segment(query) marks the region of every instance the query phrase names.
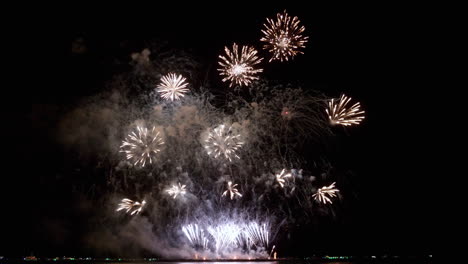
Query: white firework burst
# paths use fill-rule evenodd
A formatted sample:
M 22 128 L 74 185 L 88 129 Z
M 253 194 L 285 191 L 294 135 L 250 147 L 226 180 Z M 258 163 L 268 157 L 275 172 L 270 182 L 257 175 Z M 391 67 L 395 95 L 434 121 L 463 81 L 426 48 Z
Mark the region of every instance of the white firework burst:
M 346 96 L 342 94 L 339 100 L 331 99 L 328 103 L 328 107 L 326 110 L 327 114 L 332 125 L 337 125 L 349 126 L 353 124 L 358 124 L 366 117 L 363 115 L 366 111 L 360 111 L 360 102 L 354 104 L 348 108 L 347 105 L 350 102 L 351 98 Z
M 235 196 L 243 197 L 242 196 L 242 194 L 238 191 L 237 187 L 236 189 L 237 184 L 232 184 L 232 183 L 230 180 L 228 183 L 227 190 L 223 192 L 222 197 L 227 195 L 229 193 L 231 201 Z
M 201 228 L 196 224 L 190 224 L 182 226 L 182 230 L 183 232 L 192 245 L 192 246 L 196 247 L 200 247 L 204 249 L 208 249 L 208 240 L 205 236 L 203 229 Z
M 215 252 L 219 252 L 223 249 L 227 247 L 229 247 L 236 242 L 236 239 L 242 231 L 238 224 L 231 223 L 226 223 L 228 224 L 223 224 L 216 226 L 208 226 L 207 230 L 213 238 L 214 242 L 215 250 Z
M 215 158 L 219 158 L 220 157 L 230 161 L 234 158 L 240 159 L 236 152 L 241 146 L 242 148 L 243 143 L 240 139 L 240 134 L 234 135 L 232 131 L 232 126 L 228 127 L 222 124 L 210 131 L 208 137 L 205 141 L 205 148 L 208 154 L 209 155 Z
M 161 82 L 158 87 L 158 91 L 164 99 L 169 100 L 169 99 L 172 101 L 177 100 L 184 96 L 185 93 L 189 91 L 190 90 L 185 87 L 189 84 L 185 82 L 186 78 L 185 78 L 181 75 L 180 75 L 173 73 L 169 73 L 161 78 Z
M 290 172 L 288 173 L 284 173 L 287 171 L 284 169 L 278 174 L 276 174 L 276 179 L 280 186 L 283 188 L 286 181 L 286 178 L 290 178 L 292 176 Z
M 299 25 L 300 21 L 297 17 L 290 18 L 285 9 L 284 14 L 278 13 L 276 20 L 267 18 L 268 24 L 264 24 L 265 30 L 262 30 L 263 36 L 260 40 L 265 43 L 263 48 L 269 51 L 273 55 L 269 61 L 278 60 L 283 61 L 303 53 L 300 49 L 305 48 L 305 44 L 308 40 L 308 37 L 303 35 L 305 27 Z
M 165 191 L 170 195 L 173 196 L 173 200 L 174 199 L 179 195 L 183 196 L 186 192 L 186 185 L 181 185 L 179 182 L 178 185 L 172 185 L 172 187 Z
M 148 162 L 151 164 L 156 160 L 156 156 L 159 151 L 160 153 L 160 146 L 164 144 L 164 143 L 159 133 L 154 127 L 150 131 L 145 127 L 137 126 L 137 130 L 130 133 L 123 141 L 120 147 L 120 152 L 126 153 L 126 159 L 132 161 L 133 165 L 138 166 L 144 167 Z
M 260 224 L 256 222 L 252 222 L 245 226 L 245 231 L 251 239 L 257 246 L 261 246 L 265 248 L 265 249 L 268 247 L 269 243 L 270 235 L 269 231 L 270 227 L 266 223 Z
M 144 199 L 141 203 L 137 201 L 133 201 L 129 199 L 125 198 L 123 198 L 116 211 L 126 210 L 126 213 L 130 213 L 130 215 L 134 215 L 140 213 L 142 209 L 146 203 L 146 202 Z
M 312 197 L 314 197 L 316 201 L 326 204 L 327 202 L 331 204 L 332 204 L 332 202 L 330 198 L 335 197 L 337 197 L 336 192 L 339 192 L 339 190 L 335 188 L 335 182 L 334 182 L 329 186 L 325 186 L 321 188 L 318 189 L 317 193 L 313 194 Z
M 220 58 L 219 65 L 223 68 L 217 69 L 220 71 L 220 75 L 225 77 L 221 80 L 224 82 L 230 80 L 230 87 L 235 84 L 240 86 L 244 85 L 247 86 L 254 80 L 260 79 L 256 75 L 264 70 L 263 69 L 255 68 L 253 67 L 263 60 L 257 56 L 257 51 L 253 47 L 247 46 L 242 46 L 240 53 L 239 48 L 235 42 L 233 45 L 232 51 L 225 47 L 226 57 L 221 55 L 218 57 Z

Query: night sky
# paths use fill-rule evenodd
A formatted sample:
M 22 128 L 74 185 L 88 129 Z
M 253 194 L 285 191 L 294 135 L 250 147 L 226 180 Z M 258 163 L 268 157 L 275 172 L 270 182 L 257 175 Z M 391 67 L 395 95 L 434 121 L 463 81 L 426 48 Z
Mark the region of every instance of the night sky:
M 349 177 L 350 197 L 332 219 L 324 217 L 317 226 L 304 226 L 301 232 L 293 235 L 298 243 L 288 249 L 288 255 L 335 254 L 399 254 L 412 255 L 433 253 L 432 227 L 425 205 L 426 196 L 422 186 L 416 186 L 426 165 L 417 161 L 422 138 L 420 124 L 414 123 L 421 111 L 415 112 L 414 102 L 421 89 L 412 75 L 416 70 L 411 31 L 403 22 L 402 14 L 393 12 L 405 7 L 369 6 L 326 6 L 311 4 L 306 7 L 285 2 L 285 5 L 270 5 L 247 8 L 241 5 L 188 8 L 181 10 L 166 7 L 152 8 L 145 6 L 133 7 L 125 12 L 62 14 L 33 32 L 22 35 L 31 43 L 28 51 L 42 58 L 34 63 L 38 84 L 27 89 L 31 99 L 31 108 L 19 111 L 5 110 L 4 115 L 11 124 L 3 128 L 9 131 L 6 139 L 12 161 L 2 175 L 1 196 L 3 202 L 0 255 L 11 256 L 34 254 L 47 256 L 92 254 L 83 244 L 82 232 L 86 230 L 87 223 L 86 216 L 81 214 L 81 195 L 72 186 L 85 180 L 74 177 L 73 157 L 67 156 L 67 149 L 56 140 L 57 126 L 63 114 L 77 105 L 85 98 L 98 94 L 115 74 L 130 69 L 130 54 L 141 51 L 150 43 L 161 43 L 193 55 L 205 68 L 213 89 L 228 89 L 228 84 L 222 83 L 216 71 L 217 57 L 225 46 L 236 42 L 240 44 L 252 44 L 260 48 L 260 29 L 266 17 L 271 17 L 285 9 L 292 15 L 299 17 L 309 38 L 304 54 L 287 63 L 264 63 L 263 78 L 299 84 L 305 89 L 316 89 L 329 96 L 337 97 L 343 92 L 360 101 L 367 117 L 360 126 L 336 129 L 335 153 L 330 157 Z M 19 127 L 20 142 L 13 142 L 15 127 Z M 86 48 L 82 53 L 76 52 L 76 44 Z

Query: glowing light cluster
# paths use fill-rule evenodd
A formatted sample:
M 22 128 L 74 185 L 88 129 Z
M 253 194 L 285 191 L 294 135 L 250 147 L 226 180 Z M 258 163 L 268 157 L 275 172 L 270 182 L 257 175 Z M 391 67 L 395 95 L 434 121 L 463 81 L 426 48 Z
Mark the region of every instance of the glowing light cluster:
M 240 159 L 236 152 L 241 146 L 242 148 L 243 143 L 240 139 L 240 134 L 234 135 L 231 126 L 228 127 L 222 124 L 210 131 L 206 140 L 205 141 L 205 148 L 208 154 L 209 155 L 215 158 L 223 158 L 230 161 L 234 158 Z
M 131 160 L 134 166 L 139 166 L 144 167 L 148 162 L 151 164 L 155 161 L 157 153 L 160 152 L 160 146 L 164 144 L 159 132 L 156 131 L 154 126 L 150 132 L 146 127 L 137 126 L 136 131 L 131 132 L 123 141 L 120 147 L 120 152 L 125 152 L 127 160 Z
M 220 75 L 225 77 L 222 80 L 223 82 L 230 81 L 230 87 L 235 84 L 240 86 L 244 85 L 247 86 L 254 80 L 258 80 L 257 74 L 263 71 L 263 69 L 255 68 L 253 67 L 264 59 L 257 57 L 257 51 L 253 47 L 247 46 L 242 46 L 240 53 L 238 46 L 235 42 L 233 45 L 232 51 L 225 47 L 226 57 L 221 55 L 218 57 L 220 58 L 219 65 L 223 68 L 217 69 L 220 71 Z
M 146 202 L 144 199 L 141 203 L 137 201 L 133 201 L 129 199 L 125 198 L 123 200 L 122 198 L 121 204 L 120 202 L 116 211 L 126 210 L 126 213 L 130 213 L 130 215 L 134 215 L 140 213 L 142 209 L 146 203 Z
M 269 244 L 269 239 L 270 235 L 269 230 L 270 229 L 268 225 L 264 223 L 260 224 L 256 222 L 251 222 L 245 226 L 245 231 L 248 235 L 248 236 L 253 242 L 255 244 L 258 246 L 263 246 L 261 247 L 267 248 Z
M 326 112 L 332 125 L 338 125 L 349 126 L 353 124 L 358 124 L 366 117 L 363 115 L 366 111 L 360 111 L 360 104 L 359 102 L 352 105 L 351 107 L 347 108 L 347 106 L 351 99 L 349 96 L 349 98 L 343 94 L 339 100 L 331 99 L 328 103 L 328 107 L 326 110 Z
M 338 196 L 334 193 L 339 192 L 339 190 L 335 188 L 335 182 L 334 182 L 329 186 L 325 186 L 321 188 L 318 189 L 317 193 L 313 194 L 312 197 L 314 197 L 316 201 L 326 204 L 327 202 L 331 204 L 332 204 L 332 202 L 330 198 Z
M 265 43 L 263 48 L 269 51 L 272 55 L 270 62 L 275 60 L 286 61 L 290 58 L 292 58 L 298 54 L 302 54 L 301 48 L 305 48 L 305 44 L 308 40 L 308 37 L 303 35 L 305 27 L 299 25 L 300 20 L 296 17 L 291 18 L 285 10 L 283 14 L 279 13 L 278 12 L 276 20 L 267 18 L 267 24 L 264 24 L 265 29 L 261 31 L 264 35 L 260 40 Z
M 284 169 L 278 174 L 276 174 L 276 179 L 279 184 L 281 187 L 282 188 L 283 188 L 286 181 L 286 178 L 290 178 L 292 176 L 291 173 L 284 173 L 287 171 Z
M 225 223 L 227 224 L 223 224 L 215 226 L 209 226 L 207 229 L 210 234 L 213 238 L 214 240 L 215 252 L 219 252 L 223 250 L 224 248 L 233 246 L 232 245 L 236 240 L 236 239 L 241 232 L 241 228 L 237 225 L 232 223 Z
M 178 100 L 182 97 L 184 97 L 184 94 L 190 90 L 186 88 L 188 84 L 189 83 L 185 82 L 186 78 L 182 77 L 182 75 L 180 75 L 173 73 L 169 73 L 161 78 L 161 82 L 158 86 L 158 92 L 161 93 L 161 97 L 167 100 L 172 100 L 170 101 Z
M 178 195 L 184 195 L 186 192 L 186 185 L 181 185 L 179 182 L 178 185 L 174 185 L 166 191 L 167 193 L 173 197 L 174 200 Z
M 201 228 L 196 224 L 190 224 L 182 226 L 182 230 L 185 235 L 190 242 L 193 247 L 198 248 L 207 249 L 209 240 L 205 237 L 204 230 Z
M 222 197 L 227 195 L 229 193 L 231 201 L 235 196 L 242 197 L 242 195 L 235 187 L 238 185 L 236 184 L 232 184 L 232 183 L 230 180 L 228 183 L 227 190 L 223 192 Z

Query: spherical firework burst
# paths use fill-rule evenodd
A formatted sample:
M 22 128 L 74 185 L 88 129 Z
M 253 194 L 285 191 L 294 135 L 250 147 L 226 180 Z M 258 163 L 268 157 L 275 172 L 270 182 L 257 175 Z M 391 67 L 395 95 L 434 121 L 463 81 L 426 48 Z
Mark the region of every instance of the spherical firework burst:
M 177 185 L 173 185 L 172 187 L 165 191 L 170 195 L 173 196 L 173 200 L 174 199 L 179 195 L 183 196 L 186 192 L 186 185 L 181 185 L 179 182 L 177 187 Z
M 339 192 L 339 190 L 335 188 L 335 182 L 334 182 L 329 186 L 325 186 L 321 188 L 318 189 L 317 193 L 313 194 L 312 197 L 314 197 L 316 201 L 326 204 L 328 201 L 331 205 L 332 204 L 331 197 L 335 197 L 338 196 L 334 193 Z
M 304 53 L 298 49 L 305 48 L 308 37 L 302 35 L 306 27 L 299 25 L 300 21 L 297 17 L 291 18 L 284 10 L 284 14 L 278 13 L 276 21 L 272 19 L 268 18 L 267 19 L 268 24 L 264 24 L 265 30 L 262 30 L 263 36 L 260 40 L 266 43 L 264 45 L 264 49 L 268 50 L 272 55 L 270 62 L 274 60 L 287 61 L 290 57 L 292 58 L 298 54 Z
M 228 183 L 227 190 L 223 192 L 222 196 L 226 196 L 229 192 L 230 198 L 231 200 L 236 196 L 242 197 L 242 195 L 238 190 L 237 188 L 234 188 L 238 185 L 236 184 L 232 184 L 232 183 L 230 180 Z
M 283 188 L 286 181 L 286 178 L 290 178 L 292 176 L 291 173 L 284 173 L 286 172 L 284 168 L 279 174 L 276 174 L 276 179 L 280 186 Z
M 140 204 L 140 202 L 129 200 L 131 199 L 124 198 L 123 200 L 122 198 L 121 204 L 120 202 L 116 211 L 126 210 L 126 213 L 130 213 L 130 215 L 139 214 L 146 203 L 146 202 L 144 199 Z
M 254 80 L 258 80 L 257 73 L 263 72 L 263 69 L 254 68 L 254 66 L 263 60 L 257 56 L 257 51 L 253 47 L 247 46 L 242 46 L 240 53 L 236 43 L 234 43 L 232 51 L 225 47 L 225 52 L 227 57 L 220 55 L 219 57 L 220 59 L 219 64 L 222 68 L 218 70 L 221 76 L 226 76 L 221 80 L 224 82 L 228 80 L 230 81 L 230 87 L 235 84 L 242 86 L 243 85 L 247 86 Z
M 160 151 L 160 146 L 164 144 L 164 143 L 159 133 L 156 130 L 154 126 L 150 132 L 146 127 L 137 126 L 137 130 L 130 133 L 125 140 L 124 139 L 120 148 L 120 152 L 125 152 L 127 160 L 131 160 L 134 166 L 139 166 L 144 167 L 148 161 L 151 165 L 155 159 L 156 154 Z
M 240 157 L 235 152 L 244 144 L 240 139 L 240 134 L 233 135 L 232 126 L 227 127 L 226 125 L 222 124 L 215 128 L 209 132 L 208 137 L 205 141 L 205 148 L 208 154 L 216 158 L 220 157 L 230 161 L 235 157 L 239 159 Z
M 161 82 L 158 87 L 158 91 L 164 99 L 174 101 L 174 99 L 177 100 L 181 97 L 183 97 L 185 93 L 189 91 L 190 90 L 185 87 L 189 84 L 185 82 L 186 78 L 183 78 L 182 75 L 175 74 L 173 73 L 169 73 L 161 78 Z
M 343 93 L 339 100 L 332 99 L 328 103 L 328 108 L 326 109 L 331 125 L 337 125 L 349 126 L 353 124 L 358 124 L 366 117 L 363 115 L 366 111 L 360 111 L 360 102 L 354 104 L 349 108 L 347 108 L 347 104 L 350 102 L 351 98 L 346 97 Z

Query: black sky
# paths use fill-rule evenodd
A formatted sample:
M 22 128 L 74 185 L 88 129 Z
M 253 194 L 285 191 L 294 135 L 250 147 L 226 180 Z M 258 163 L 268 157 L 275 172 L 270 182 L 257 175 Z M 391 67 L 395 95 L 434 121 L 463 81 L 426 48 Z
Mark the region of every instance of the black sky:
M 317 89 L 329 96 L 336 96 L 344 92 L 359 100 L 366 111 L 366 118 L 361 126 L 340 131 L 340 147 L 343 152 L 335 158 L 353 173 L 356 197 L 337 220 L 321 226 L 324 230 L 315 230 L 311 240 L 317 240 L 329 231 L 334 237 L 325 239 L 321 252 L 335 252 L 339 254 L 411 254 L 432 253 L 431 223 L 426 212 L 426 192 L 415 187 L 423 170 L 418 159 L 421 138 L 420 127 L 407 113 L 414 110 L 413 102 L 420 90 L 412 75 L 416 70 L 410 26 L 404 24 L 405 6 L 341 5 L 327 5 L 311 4 L 307 6 L 286 2 L 280 5 L 274 4 L 246 8 L 240 5 L 215 4 L 178 10 L 165 7 L 133 6 L 125 12 L 76 12 L 54 16 L 36 30 L 22 34 L 29 52 L 40 56 L 36 73 L 40 81 L 37 86 L 28 88 L 31 98 L 31 112 L 5 112 L 10 122 L 17 124 L 16 114 L 31 124 L 30 133 L 24 133 L 27 139 L 10 147 L 17 158 L 12 172 L 2 175 L 2 201 L 11 201 L 2 212 L 0 255 L 24 255 L 33 252 L 52 255 L 75 254 L 83 252 L 74 238 L 78 238 L 83 222 L 73 220 L 76 205 L 54 169 L 54 163 L 61 163 L 70 158 L 61 156 L 61 146 L 54 142 L 54 131 L 60 109 L 78 103 L 81 99 L 99 92 L 116 71 L 122 70 L 113 66 L 113 60 L 142 50 L 149 41 L 167 41 L 169 46 L 182 49 L 193 54 L 209 67 L 216 67 L 217 56 L 225 46 L 235 42 L 242 44 L 253 44 L 259 47 L 260 28 L 265 18 L 287 9 L 290 14 L 298 16 L 306 27 L 306 34 L 310 37 L 305 53 L 289 63 L 266 65 L 265 77 Z M 297 234 L 304 243 L 303 248 L 291 249 L 294 255 L 314 252 L 313 243 Z M 87 49 L 80 57 L 71 52 L 72 42 L 82 38 Z M 224 86 L 219 80 L 214 80 L 215 85 Z M 64 243 L 53 243 L 56 239 Z

